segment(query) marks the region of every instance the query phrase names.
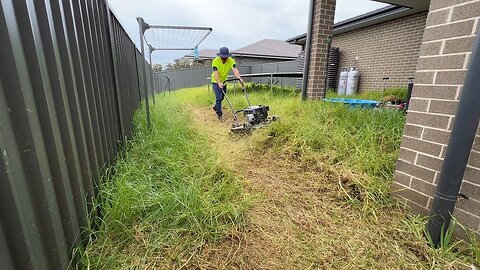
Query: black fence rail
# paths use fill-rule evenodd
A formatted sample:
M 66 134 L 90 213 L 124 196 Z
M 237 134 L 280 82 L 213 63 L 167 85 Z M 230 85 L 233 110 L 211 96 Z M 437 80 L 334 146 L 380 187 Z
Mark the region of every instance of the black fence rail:
M 144 78 L 148 65 L 109 8 L 105 0 L 1 0 L 0 9 L 0 126 L 0 269 L 68 269 L 73 249 L 87 237 L 80 234 L 87 223 L 87 218 L 103 168 L 111 164 L 122 143 L 131 132 L 133 115 L 142 98 L 139 81 Z

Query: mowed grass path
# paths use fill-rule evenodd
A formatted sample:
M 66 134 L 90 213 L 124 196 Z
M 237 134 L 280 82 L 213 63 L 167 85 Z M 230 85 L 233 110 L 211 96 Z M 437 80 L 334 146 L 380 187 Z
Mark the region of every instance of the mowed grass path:
M 476 246 L 463 243 L 455 243 L 438 250 L 430 249 L 423 236 L 424 220 L 417 217 L 409 217 L 391 196 L 389 189 L 397 155 L 404 122 L 404 114 L 392 111 L 354 110 L 321 102 L 301 102 L 295 92 L 285 91 L 252 93 L 252 102 L 270 105 L 271 113 L 280 116 L 281 121 L 247 136 L 229 134 L 230 120 L 228 110 L 225 123 L 218 122 L 211 108 L 214 95 L 205 88 L 180 90 L 175 94 L 157 97 L 158 101 L 153 113 L 154 131 L 146 132 L 141 114 L 137 116 L 136 134 L 101 191 L 104 198 L 101 203 L 104 215 L 94 241 L 82 254 L 82 266 L 92 269 L 365 269 L 471 269 L 472 265 L 479 264 L 479 252 Z M 247 104 L 238 92 L 231 100 L 238 108 Z

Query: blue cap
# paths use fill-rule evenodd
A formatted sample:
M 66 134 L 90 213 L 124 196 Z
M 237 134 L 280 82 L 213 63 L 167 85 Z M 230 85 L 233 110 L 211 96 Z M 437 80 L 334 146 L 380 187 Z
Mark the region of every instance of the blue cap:
M 217 57 L 218 56 L 222 58 L 227 58 L 232 56 L 232 54 L 230 53 L 228 48 L 227 47 L 223 47 L 219 49 L 219 53 L 217 53 Z

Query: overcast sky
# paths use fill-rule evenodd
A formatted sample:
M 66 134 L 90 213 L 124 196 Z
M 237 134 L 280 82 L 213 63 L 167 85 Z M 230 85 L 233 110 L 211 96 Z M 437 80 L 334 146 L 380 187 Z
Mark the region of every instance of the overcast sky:
M 308 15 L 309 0 L 279 0 L 271 1 L 249 0 L 227 1 L 199 0 L 139 0 L 135 1 L 129 0 L 108 0 L 111 6 L 120 21 L 134 41 L 138 44 L 139 37 L 136 17 L 143 17 L 147 23 L 158 25 L 206 26 L 214 28 L 212 34 L 200 45 L 199 49 L 217 49 L 222 46 L 226 46 L 233 50 L 240 48 L 265 38 L 279 39 L 284 40 L 306 32 Z M 385 6 L 384 4 L 368 0 L 337 0 L 335 23 Z M 170 53 L 155 51 L 153 63 L 164 63 L 169 62 L 191 52 L 185 51 Z

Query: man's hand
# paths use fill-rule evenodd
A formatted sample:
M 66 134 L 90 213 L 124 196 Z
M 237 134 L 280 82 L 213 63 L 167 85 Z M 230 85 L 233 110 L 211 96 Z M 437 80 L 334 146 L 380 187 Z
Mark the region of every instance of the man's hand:
M 221 82 L 219 82 L 217 83 L 221 90 L 222 89 L 224 88 L 224 84 Z
M 233 72 L 235 76 L 235 78 L 237 78 L 240 82 L 242 85 L 243 86 L 244 86 L 244 82 L 242 78 L 241 77 L 240 73 L 237 68 L 233 68 Z

